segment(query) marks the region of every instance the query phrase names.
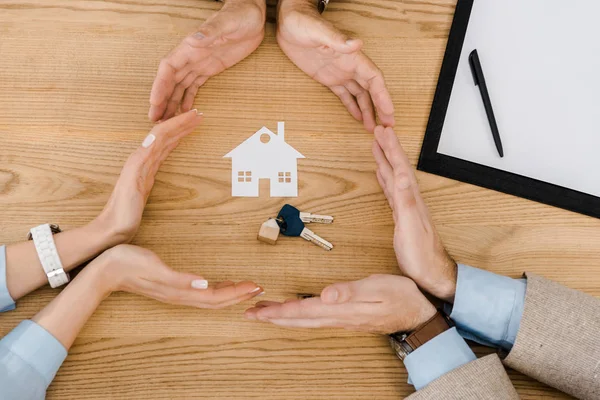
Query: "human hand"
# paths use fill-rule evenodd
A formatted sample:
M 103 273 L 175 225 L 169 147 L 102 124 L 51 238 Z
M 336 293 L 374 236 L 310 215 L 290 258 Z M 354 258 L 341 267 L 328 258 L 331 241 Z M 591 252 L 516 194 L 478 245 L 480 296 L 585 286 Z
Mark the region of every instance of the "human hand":
M 209 79 L 236 64 L 252 53 L 263 41 L 266 10 L 265 0 L 225 0 L 222 9 L 204 22 L 196 32 L 188 36 L 160 62 L 159 68 L 151 90 L 149 117 L 152 121 L 165 120 L 174 116 L 180 104 L 182 113 L 191 110 L 198 89 Z
M 379 126 L 375 129 L 375 139 L 372 150 L 377 164 L 377 177 L 392 210 L 395 224 L 394 241 L 394 247 L 400 269 L 404 274 L 412 279 L 424 290 L 441 299 L 452 302 L 456 291 L 457 265 L 445 249 L 436 230 L 419 190 L 417 180 L 413 169 L 392 128 L 386 128 Z
M 108 250 L 102 254 L 91 264 L 86 269 L 100 268 L 100 277 L 97 284 L 101 286 L 105 297 L 116 291 L 124 291 L 149 297 L 164 303 L 214 309 L 227 307 L 252 298 L 262 293 L 263 289 L 253 282 L 247 281 L 236 283 L 229 281 L 221 282 L 210 286 L 202 276 L 175 271 L 169 267 L 152 251 L 132 245 L 119 245 Z
M 373 104 L 381 122 L 385 126 L 394 126 L 394 108 L 381 71 L 361 50 L 363 43 L 357 39 L 351 40 L 320 15 L 313 0 L 279 0 L 277 40 L 282 50 L 296 66 L 320 83 L 330 88 L 333 93 L 337 95 L 353 117 L 362 122 L 369 132 L 373 132 L 376 125 L 376 117 Z
M 252 282 L 243 282 L 237 283 L 226 281 L 209 286 L 207 281 L 201 276 L 175 271 L 167 266 L 151 251 L 133 245 L 119 245 L 106 251 L 96 258 L 55 298 L 32 319 L 54 336 L 68 350 L 85 324 L 106 297 L 116 291 L 125 291 L 145 296 L 165 303 L 211 309 L 223 308 L 252 298 L 264 292 L 261 287 Z
M 297 300 L 293 299 L 282 303 L 267 301 L 260 302 L 246 311 L 245 316 L 249 319 L 267 322 L 286 327 L 311 328 L 333 327 L 374 333 L 389 334 L 400 331 L 410 331 L 427 321 L 436 313 L 436 309 L 419 290 L 414 282 L 406 277 L 389 275 L 373 275 L 365 279 L 347 283 L 337 283 L 324 289 L 319 297 Z
M 106 205 L 100 215 L 92 222 L 92 226 L 99 226 L 99 230 L 110 232 L 111 242 L 105 247 L 110 247 L 120 243 L 129 242 L 135 234 L 140 224 L 144 208 L 154 183 L 156 174 L 162 163 L 177 146 L 180 140 L 192 132 L 202 121 L 202 115 L 193 110 L 170 120 L 154 126 L 140 147 L 135 150 L 125 163 L 114 189 Z

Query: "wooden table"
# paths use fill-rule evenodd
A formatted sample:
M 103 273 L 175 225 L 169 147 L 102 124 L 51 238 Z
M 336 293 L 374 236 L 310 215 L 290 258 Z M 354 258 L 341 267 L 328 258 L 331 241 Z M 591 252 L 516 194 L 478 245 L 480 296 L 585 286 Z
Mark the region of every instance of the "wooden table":
M 153 250 L 175 269 L 201 273 L 210 280 L 253 279 L 266 287 L 266 299 L 283 299 L 301 292 L 317 293 L 329 283 L 359 279 L 374 273 L 398 273 L 392 246 L 393 219 L 374 175 L 375 165 L 370 152 L 372 138 L 350 117 L 334 95 L 302 73 L 280 52 L 274 37 L 275 24 L 269 20 L 265 42 L 251 57 L 210 81 L 200 91 L 195 105 L 206 114 L 206 122 L 196 134 L 186 139 L 161 169 L 135 243 Z M 127 155 L 140 143 L 151 126 L 146 117 L 149 93 L 158 62 L 182 37 L 221 6 L 209 0 L 151 0 L 79 1 L 71 0 L 1 0 L 0 13 L 0 242 L 22 241 L 29 227 L 52 220 L 67 229 L 86 223 L 102 209 Z M 115 294 L 105 301 L 83 331 L 49 391 L 49 399 L 399 399 L 412 393 L 405 370 L 382 337 L 332 330 L 290 330 L 244 320 L 241 315 L 247 304 L 218 312 L 175 307 L 129 294 Z M 600 296 L 600 221 L 591 218 L 435 176 L 419 173 L 421 188 L 449 252 L 459 261 L 515 277 L 527 269 L 593 295 Z M 366 51 L 384 71 L 395 102 L 399 136 L 412 161 L 416 163 L 455 5 L 454 0 L 411 1 L 407 0 L 334 1 L 325 16 L 350 35 L 364 39 Z M 264 184 L 260 199 L 230 197 L 230 160 L 221 157 L 264 124 L 275 130 L 279 120 L 286 121 L 286 140 L 308 158 L 299 161 L 300 196 L 292 202 L 302 209 L 336 216 L 335 224 L 314 229 L 336 246 L 330 254 L 299 239 L 282 239 L 275 247 L 258 242 L 255 237 L 260 223 L 276 212 L 286 199 L 269 198 Z M 17 311 L 1 316 L 1 336 L 46 305 L 56 293 L 45 287 L 21 300 Z M 509 373 L 523 399 L 567 397 L 513 371 Z

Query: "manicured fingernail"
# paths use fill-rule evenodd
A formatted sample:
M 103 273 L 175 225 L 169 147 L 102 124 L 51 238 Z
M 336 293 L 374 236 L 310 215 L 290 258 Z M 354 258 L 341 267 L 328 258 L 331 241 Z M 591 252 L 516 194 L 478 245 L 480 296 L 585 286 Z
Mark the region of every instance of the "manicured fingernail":
M 264 295 L 266 293 L 263 291 L 256 296 L 257 297 Z
M 142 147 L 147 148 L 153 144 L 156 138 L 153 134 L 148 134 L 144 140 L 142 144 Z
M 205 35 L 200 32 L 197 32 L 193 34 L 194 37 L 198 39 L 204 39 L 205 37 Z
M 192 288 L 199 289 L 207 289 L 208 287 L 208 283 L 206 280 L 202 280 L 198 279 L 199 280 L 193 280 L 191 284 Z
M 203 112 L 200 112 L 196 109 L 191 110 L 194 111 L 197 115 L 198 116 L 202 116 L 203 114 Z
M 336 302 L 339 296 L 339 294 L 337 290 L 335 289 L 330 289 L 332 290 L 328 290 L 323 294 L 325 295 L 325 299 L 324 300 L 330 303 Z
M 263 290 L 259 287 L 256 287 L 256 288 L 249 292 L 249 294 L 256 293 L 258 291 Z

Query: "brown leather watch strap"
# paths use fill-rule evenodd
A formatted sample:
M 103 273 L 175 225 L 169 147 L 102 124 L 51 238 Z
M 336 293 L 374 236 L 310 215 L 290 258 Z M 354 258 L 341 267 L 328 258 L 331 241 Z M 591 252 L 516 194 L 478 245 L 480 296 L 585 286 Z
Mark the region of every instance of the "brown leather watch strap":
M 442 313 L 439 310 L 432 318 L 414 330 L 405 340 L 409 344 L 413 351 L 427 342 L 445 331 L 449 330 L 452 326 L 448 318 Z

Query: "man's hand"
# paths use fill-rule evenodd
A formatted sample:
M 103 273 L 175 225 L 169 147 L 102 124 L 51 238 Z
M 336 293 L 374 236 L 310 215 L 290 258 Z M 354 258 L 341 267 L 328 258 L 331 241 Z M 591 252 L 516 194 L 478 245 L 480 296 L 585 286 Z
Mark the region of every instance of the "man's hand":
M 302 300 L 289 300 L 284 303 L 265 301 L 257 303 L 255 307 L 246 311 L 245 316 L 249 319 L 256 319 L 287 327 L 312 328 L 333 327 L 366 332 L 385 334 L 412 330 L 430 319 L 436 313 L 436 309 L 419 290 L 413 281 L 405 277 L 388 275 L 374 275 L 359 281 L 331 285 L 323 290 L 320 297 L 310 298 Z
M 416 282 L 422 289 L 439 298 L 448 301 L 452 301 L 456 290 L 457 270 L 457 265 L 447 253 L 437 233 L 427 208 L 421 196 L 414 171 L 392 128 L 385 128 L 378 126 L 375 130 L 375 139 L 372 150 L 377 164 L 377 177 L 392 210 L 395 224 L 394 247 L 401 271 Z
M 221 10 L 204 22 L 196 32 L 188 36 L 168 55 L 162 59 L 151 91 L 149 117 L 153 121 L 166 120 L 175 115 L 180 105 L 182 113 L 191 110 L 198 89 L 211 77 L 238 63 L 253 52 L 263 40 L 266 9 L 265 0 L 226 0 Z
M 284 53 L 304 72 L 320 83 L 330 88 L 333 93 L 337 95 L 353 117 L 362 122 L 369 132 L 373 132 L 376 125 L 376 117 L 373 104 L 381 122 L 385 126 L 394 126 L 394 109 L 391 97 L 386 87 L 382 73 L 372 61 L 361 51 L 362 43 L 358 38 L 351 40 L 320 15 L 313 0 L 279 0 L 277 40 Z
M 109 200 L 101 213 L 90 225 L 99 226 L 101 230 L 110 232 L 110 236 L 113 240 L 109 247 L 121 243 L 129 242 L 136 233 L 141 221 L 144 208 L 153 186 L 156 174 L 162 163 L 177 146 L 180 140 L 192 132 L 202 121 L 202 115 L 193 110 L 170 120 L 157 125 L 150 132 L 142 144 L 129 158 L 125 164 Z

